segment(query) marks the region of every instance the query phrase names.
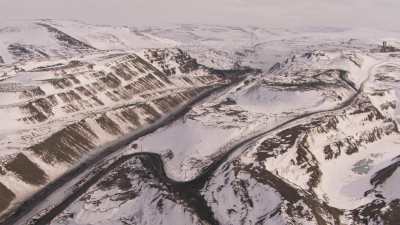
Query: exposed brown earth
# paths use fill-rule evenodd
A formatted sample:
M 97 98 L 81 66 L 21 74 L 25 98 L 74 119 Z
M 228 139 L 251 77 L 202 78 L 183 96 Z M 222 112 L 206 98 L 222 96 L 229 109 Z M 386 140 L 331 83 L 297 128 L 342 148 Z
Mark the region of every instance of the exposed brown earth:
M 120 126 L 111 119 L 106 115 L 105 114 L 100 117 L 96 119 L 96 121 L 100 126 L 102 129 L 113 135 L 117 135 L 122 134 L 122 132 Z
M 8 208 L 10 204 L 15 198 L 15 194 L 5 186 L 1 183 L 0 184 L 0 212 L 1 212 Z
M 29 148 L 33 152 L 41 157 L 46 163 L 52 164 L 58 162 L 67 162 L 71 163 L 75 161 L 80 157 L 82 153 L 87 152 L 95 148 L 95 143 L 94 143 L 97 138 L 96 134 L 94 133 L 84 121 L 78 122 L 80 123 L 70 125 L 58 132 L 54 134 L 49 138 Z
M 24 154 L 20 153 L 17 156 L 10 161 L 5 164 L 5 168 L 9 171 L 16 174 L 20 179 L 27 183 L 34 185 L 41 185 L 46 183 L 47 181 L 47 176 L 45 172 L 41 169 L 27 157 Z

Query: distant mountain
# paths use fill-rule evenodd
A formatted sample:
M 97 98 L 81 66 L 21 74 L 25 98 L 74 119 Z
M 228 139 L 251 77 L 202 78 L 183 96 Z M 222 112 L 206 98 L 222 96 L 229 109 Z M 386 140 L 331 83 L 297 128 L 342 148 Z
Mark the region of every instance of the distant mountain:
M 400 220 L 399 171 L 400 166 L 398 93 L 400 76 L 400 56 L 396 48 L 398 41 L 392 38 L 393 34 L 379 31 L 326 28 L 293 30 L 203 25 L 183 25 L 143 28 L 91 25 L 74 21 L 37 20 L 20 22 L 10 22 L 0 25 L 0 196 L 0 213 L 4 224 L 246 224 L 294 224 L 397 225 Z M 385 39 L 393 51 L 383 52 L 379 45 Z

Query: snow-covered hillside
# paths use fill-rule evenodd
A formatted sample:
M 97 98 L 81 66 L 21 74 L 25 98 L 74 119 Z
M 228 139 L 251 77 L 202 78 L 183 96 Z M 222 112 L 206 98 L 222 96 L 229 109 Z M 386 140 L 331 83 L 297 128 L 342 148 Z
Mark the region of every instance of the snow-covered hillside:
M 332 28 L 295 30 L 198 25 L 140 28 L 92 25 L 74 21 L 39 20 L 7 23 L 0 27 L 0 170 L 0 214 L 16 212 L 8 224 L 250 224 L 346 224 L 397 224 L 400 219 L 399 173 L 400 141 L 398 100 L 400 96 L 400 55 L 397 51 L 396 33 L 367 30 L 336 29 Z M 385 39 L 394 47 L 382 50 L 378 45 Z M 92 163 L 100 155 L 103 159 Z M 191 106 L 187 113 L 184 106 Z
M 209 101 L 195 107 L 181 120 L 135 142 L 126 150 L 126 154 L 138 152 L 155 152 L 161 154 L 167 177 L 177 181 L 195 180 L 177 187 L 156 170 L 157 160 L 147 156 L 133 156 L 97 182 L 89 190 L 54 219 L 52 224 L 87 224 L 95 221 L 99 224 L 106 224 L 124 222 L 128 224 L 169 224 L 172 218 L 177 218 L 183 224 L 396 224 L 399 198 L 395 191 L 398 186 L 397 179 L 399 132 L 396 120 L 396 96 L 390 82 L 378 80 L 382 70 L 399 59 L 353 51 L 350 58 L 348 52 L 319 52 L 296 56 L 293 61 L 281 64 L 281 68 L 268 75 L 250 77 L 230 90 L 215 96 Z M 240 147 L 210 175 L 202 185 L 196 176 L 222 153 L 244 138 L 268 131 Z M 190 198 L 200 198 L 207 203 L 204 207 L 199 199 L 197 205 L 191 202 Z M 199 185 L 194 192 L 191 182 Z
M 79 40 L 66 33 L 68 29 L 61 31 L 52 23 L 35 22 L 31 24 L 10 25 L 3 29 L 0 41 L 5 47 L 2 51 L 4 63 L 0 68 L 3 75 L 0 84 L 0 141 L 2 148 L 0 152 L 0 183 L 2 199 L 0 206 L 0 211 L 4 211 L 30 195 L 61 175 L 82 159 L 96 152 L 96 148 L 140 130 L 174 112 L 177 108 L 225 82 L 218 74 L 208 68 L 198 64 L 197 61 L 178 48 L 158 49 L 144 49 L 139 45 L 135 52 L 130 48 L 123 51 L 116 49 L 112 51 L 104 51 L 92 46 L 97 39 L 90 39 Z M 17 55 L 9 45 L 30 46 L 29 49 L 20 49 Z M 136 34 L 131 32 L 131 41 L 135 41 Z M 154 47 L 153 39 L 146 43 Z M 77 26 L 78 34 L 85 35 L 78 29 L 84 29 Z M 28 35 L 34 35 L 35 39 L 28 38 Z M 155 41 L 163 43 L 160 38 Z M 68 24 L 70 28 L 74 25 Z

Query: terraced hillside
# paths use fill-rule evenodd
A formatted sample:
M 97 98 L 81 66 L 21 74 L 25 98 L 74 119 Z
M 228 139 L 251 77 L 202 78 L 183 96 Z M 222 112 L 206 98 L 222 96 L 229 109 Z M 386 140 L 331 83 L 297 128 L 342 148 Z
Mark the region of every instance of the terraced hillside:
M 206 91 L 224 83 L 222 78 L 210 72 L 208 68 L 200 65 L 188 55 L 179 49 L 151 49 L 136 53 L 114 54 L 107 54 L 70 61 L 66 60 L 56 65 L 46 65 L 19 72 L 0 83 L 1 97 L 0 115 L 3 125 L 2 130 L 1 172 L 0 179 L 3 199 L 1 210 L 3 211 L 53 180 L 85 157 L 94 153 L 98 147 L 144 128 L 168 115 Z M 166 66 L 171 71 L 165 71 Z

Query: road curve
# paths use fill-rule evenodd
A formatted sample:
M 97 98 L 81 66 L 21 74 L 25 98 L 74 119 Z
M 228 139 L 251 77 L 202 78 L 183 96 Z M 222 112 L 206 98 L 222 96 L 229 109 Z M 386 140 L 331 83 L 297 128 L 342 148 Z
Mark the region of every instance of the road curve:
M 212 211 L 206 203 L 203 197 L 201 196 L 200 191 L 218 168 L 237 150 L 243 146 L 251 143 L 268 134 L 278 130 L 292 123 L 308 117 L 341 110 L 351 105 L 356 98 L 363 92 L 365 84 L 368 81 L 373 69 L 381 63 L 372 66 L 368 71 L 368 77 L 361 84 L 354 94 L 341 104 L 330 109 L 309 112 L 296 117 L 265 131 L 260 132 L 254 135 L 234 144 L 227 150 L 222 152 L 212 159 L 212 162 L 201 170 L 198 176 L 188 181 L 179 181 L 172 179 L 167 176 L 162 158 L 158 153 L 142 152 L 123 156 L 106 168 L 94 175 L 60 203 L 50 210 L 44 215 L 33 222 L 32 225 L 44 225 L 49 223 L 58 215 L 63 211 L 73 202 L 77 199 L 106 174 L 130 159 L 137 157 L 147 158 L 147 168 L 160 178 L 161 181 L 169 187 L 171 191 L 180 196 L 197 214 L 201 220 L 213 225 L 221 224 L 215 219 Z M 141 133 L 141 134 L 129 139 L 110 147 L 112 151 L 116 151 L 120 148 L 125 146 L 139 137 L 145 135 L 154 131 L 160 127 L 176 119 L 181 115 L 185 114 L 196 101 L 184 109 L 158 126 Z M 56 189 L 61 184 L 67 182 L 60 182 L 60 184 L 55 183 L 52 190 Z M 33 201 L 40 201 L 45 196 L 39 196 L 39 198 Z M 0 225 L 10 225 L 15 223 L 3 223 Z M 200 98 L 206 98 L 204 96 Z
M 241 79 L 233 80 L 228 83 L 215 85 L 188 102 L 179 107 L 176 111 L 162 118 L 158 121 L 152 124 L 147 127 L 125 136 L 109 144 L 104 146 L 98 150 L 99 153 L 88 159 L 67 172 L 63 175 L 52 182 L 23 202 L 18 208 L 2 218 L 0 225 L 26 224 L 26 215 L 34 210 L 39 204 L 64 185 L 65 185 L 84 172 L 94 168 L 95 165 L 99 163 L 108 156 L 112 155 L 131 143 L 132 141 L 149 134 L 166 125 L 178 119 L 189 111 L 196 104 L 214 93 L 225 89 L 243 80 Z

